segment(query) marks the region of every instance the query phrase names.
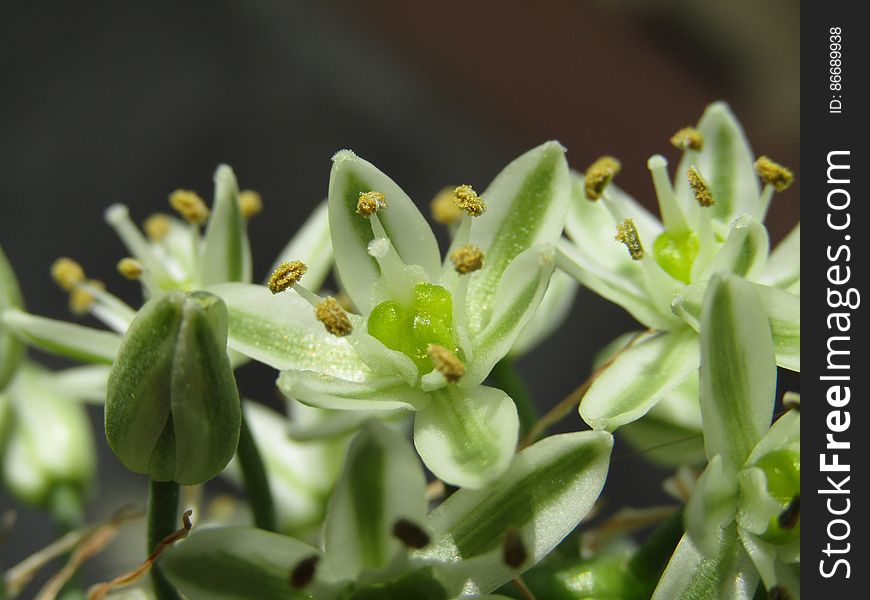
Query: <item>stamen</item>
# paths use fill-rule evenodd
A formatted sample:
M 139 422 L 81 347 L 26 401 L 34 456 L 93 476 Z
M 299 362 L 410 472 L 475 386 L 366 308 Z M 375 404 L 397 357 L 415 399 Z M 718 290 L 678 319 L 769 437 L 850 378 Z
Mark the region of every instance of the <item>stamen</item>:
M 116 204 L 109 207 L 105 213 L 105 219 L 114 229 L 132 256 L 136 258 L 142 262 L 149 276 L 143 278 L 143 282 L 150 291 L 156 293 L 159 289 L 158 284 L 167 281 L 175 281 L 167 271 L 165 265 L 154 251 L 156 250 L 130 219 L 128 209 L 125 205 Z M 167 220 L 166 225 L 169 226 L 168 216 L 163 215 Z
M 413 549 L 421 549 L 429 545 L 430 541 L 429 535 L 419 526 L 405 519 L 400 519 L 395 522 L 392 531 L 393 535 L 398 539 L 406 546 Z
M 617 224 L 617 232 L 614 239 L 619 242 L 624 244 L 627 248 L 632 259 L 635 260 L 641 260 L 644 256 L 644 250 L 636 227 L 631 219 L 626 219 L 621 223 Z
M 248 220 L 262 211 L 263 204 L 261 195 L 255 191 L 251 190 L 244 190 L 239 193 L 238 201 L 241 213 L 244 219 Z
M 798 523 L 800 516 L 800 495 L 796 495 L 789 504 L 778 517 L 777 522 L 782 529 L 793 529 Z
M 189 223 L 195 225 L 203 224 L 209 215 L 209 210 L 200 196 L 191 190 L 177 189 L 169 197 L 169 204 Z
M 792 171 L 780 164 L 775 162 L 766 156 L 761 156 L 754 164 L 756 172 L 765 184 L 772 185 L 779 193 L 786 189 L 793 183 L 794 175 Z
M 299 562 L 292 571 L 290 577 L 290 585 L 295 589 L 302 589 L 308 586 L 314 579 L 316 572 L 317 565 L 320 559 L 318 555 L 313 555 Z
M 346 312 L 341 306 L 336 298 L 330 296 L 325 298 L 316 305 L 316 317 L 324 326 L 328 332 L 338 337 L 347 336 L 352 332 L 353 328 Z
M 676 198 L 667 170 L 667 160 L 662 156 L 657 154 L 649 158 L 647 164 L 652 176 L 660 211 L 665 229 L 674 234 L 684 232 L 689 229 L 685 216 Z
M 155 213 L 148 217 L 143 224 L 143 228 L 147 237 L 153 242 L 159 242 L 169 233 L 171 226 L 171 220 L 169 216 L 163 213 Z
M 465 245 L 450 254 L 450 259 L 453 263 L 457 272 L 461 274 L 467 274 L 483 268 L 485 255 L 482 249 L 474 245 Z
M 689 150 L 700 151 L 703 149 L 704 139 L 700 132 L 692 127 L 684 127 L 675 133 L 670 140 L 672 145 L 677 148 L 684 151 Z
M 79 263 L 67 257 L 61 257 L 54 262 L 51 267 L 51 275 L 55 282 L 63 289 L 68 292 L 72 291 L 78 284 L 85 280 L 85 274 L 83 269 Z
M 715 201 L 710 186 L 695 167 L 690 166 L 687 173 L 688 182 L 694 193 L 695 199 L 701 207 L 708 207 L 714 205 Z
M 139 261 L 131 257 L 127 257 L 120 260 L 117 264 L 117 270 L 122 276 L 130 280 L 137 280 L 141 277 L 144 270 L 143 264 Z
M 86 286 L 78 285 L 71 291 L 69 299 L 69 307 L 72 312 L 77 315 L 82 315 L 88 313 L 93 306 L 96 299 L 95 295 L 90 288 L 95 288 L 99 290 L 104 290 L 105 286 L 102 282 L 95 280 L 88 280 Z
M 280 293 L 296 284 L 301 278 L 307 270 L 307 266 L 302 261 L 284 261 L 274 271 L 267 284 L 270 291 L 274 294 Z
M 456 383 L 465 373 L 465 366 L 452 352 L 443 346 L 436 344 L 429 344 L 427 347 L 427 353 L 432 360 L 434 366 L 445 378 L 450 383 Z
M 584 189 L 586 198 L 593 201 L 600 199 L 603 194 L 605 189 L 610 183 L 615 175 L 619 173 L 621 169 L 621 162 L 612 156 L 602 156 L 589 166 L 585 173 L 584 184 Z
M 503 543 L 503 560 L 504 564 L 511 568 L 516 569 L 520 568 L 528 559 L 528 553 L 517 529 L 511 528 L 506 533 Z
M 382 193 L 376 191 L 360 192 L 356 212 L 365 218 L 369 218 L 379 210 L 387 207 L 387 203 L 385 197 Z
M 454 198 L 455 206 L 461 210 L 465 211 L 469 215 L 475 217 L 481 216 L 487 209 L 484 199 L 478 196 L 471 186 L 466 183 L 455 188 L 454 193 Z
M 430 211 L 434 221 L 446 226 L 452 225 L 458 222 L 462 218 L 463 214 L 462 210 L 457 205 L 455 198 L 455 192 L 454 188 L 443 188 L 430 203 Z
M 800 412 L 800 394 L 793 392 L 789 391 L 784 393 L 782 402 L 784 407 L 788 410 L 795 410 Z

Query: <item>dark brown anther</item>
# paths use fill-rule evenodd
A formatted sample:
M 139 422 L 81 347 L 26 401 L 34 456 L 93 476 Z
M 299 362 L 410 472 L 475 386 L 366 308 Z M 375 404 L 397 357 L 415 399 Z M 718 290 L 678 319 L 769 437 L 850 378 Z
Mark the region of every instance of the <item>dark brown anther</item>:
M 503 562 L 512 569 L 519 569 L 528 559 L 528 554 L 518 530 L 511 527 L 506 533 L 503 543 Z
M 800 496 L 796 495 L 785 510 L 778 516 L 778 525 L 783 529 L 793 529 L 797 524 L 800 517 Z
M 290 574 L 290 585 L 295 589 L 302 589 L 308 586 L 313 581 L 316 571 L 316 567 L 321 557 L 314 555 L 299 562 Z
M 400 519 L 395 522 L 391 533 L 407 547 L 414 549 L 421 549 L 429 545 L 430 541 L 430 537 L 421 527 L 414 523 L 405 519 Z

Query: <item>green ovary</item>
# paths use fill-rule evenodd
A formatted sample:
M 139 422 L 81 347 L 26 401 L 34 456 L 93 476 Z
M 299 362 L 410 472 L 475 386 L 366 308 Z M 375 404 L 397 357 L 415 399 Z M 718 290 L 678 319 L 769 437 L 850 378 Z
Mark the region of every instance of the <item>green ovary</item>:
M 433 284 L 423 283 L 415 286 L 412 304 L 409 308 L 391 300 L 380 303 L 372 311 L 367 324 L 368 333 L 380 341 L 389 348 L 404 353 L 415 363 L 422 375 L 429 372 L 434 368 L 427 352 L 428 344 L 437 344 L 458 353 L 452 329 L 452 295 L 444 288 Z
M 771 496 L 781 504 L 784 510 L 788 507 L 794 498 L 800 494 L 800 456 L 797 452 L 786 450 L 778 450 L 769 453 L 760 459 L 756 465 L 764 471 L 767 481 L 767 489 Z M 779 525 L 778 517 L 772 518 L 767 530 L 760 536 L 770 543 L 779 544 L 784 544 L 800 539 L 800 522 L 799 517 L 797 522 L 792 528 L 784 528 Z
M 656 261 L 662 269 L 676 279 L 688 285 L 691 281 L 691 269 L 699 251 L 699 241 L 697 236 L 692 230 L 684 233 L 674 234 L 666 231 L 658 236 L 654 242 L 653 253 Z

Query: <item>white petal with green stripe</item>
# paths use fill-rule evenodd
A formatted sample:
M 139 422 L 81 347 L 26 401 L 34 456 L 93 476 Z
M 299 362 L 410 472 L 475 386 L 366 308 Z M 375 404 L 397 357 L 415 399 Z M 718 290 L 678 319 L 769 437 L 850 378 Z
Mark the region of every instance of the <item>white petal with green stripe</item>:
M 426 482 L 420 463 L 407 440 L 399 433 L 375 421 L 369 421 L 354 439 L 348 451 L 345 467 L 330 501 L 324 537 L 325 561 L 337 575 L 354 579 L 362 570 L 377 570 L 385 567 L 403 546 L 392 532 L 397 521 L 402 520 L 424 527 L 427 508 L 425 493 Z
M 469 330 L 473 336 L 483 330 L 496 306 L 496 299 L 501 279 L 511 263 L 521 252 L 536 245 L 554 245 L 560 237 L 570 198 L 570 186 L 564 148 L 557 142 L 547 142 L 521 155 L 502 170 L 481 196 L 487 204 L 486 213 L 471 222 L 470 242 L 482 248 L 486 254 L 484 267 L 472 274 L 469 283 L 467 305 Z
M 463 487 L 476 488 L 501 476 L 513 457 L 518 440 L 519 422 L 513 400 L 500 390 L 484 386 L 465 388 L 450 386 L 432 393 L 431 401 L 415 415 L 414 443 L 426 466 L 439 478 L 448 483 Z
M 776 368 L 773 342 L 762 303 L 752 284 L 735 276 L 718 274 L 711 279 L 705 295 L 701 320 L 701 339 L 700 398 L 707 453 L 710 458 L 721 453 L 723 459 L 736 466 L 741 466 L 770 426 L 776 383 Z
M 769 240 L 766 228 L 747 215 L 741 215 L 733 224 L 725 242 L 708 266 L 698 273 L 693 273 L 693 280 L 706 279 L 712 273 L 719 271 L 727 271 L 744 278 L 754 280 L 761 276 L 767 262 L 769 247 Z
M 287 244 L 278 256 L 270 270 L 270 274 L 284 261 L 301 260 L 308 268 L 305 274 L 303 283 L 309 289 L 315 291 L 319 290 L 328 276 L 333 263 L 332 247 L 330 238 L 328 208 L 327 202 L 323 201 L 318 205 L 299 230 Z
M 106 396 L 106 389 L 109 373 L 111 368 L 107 365 L 85 365 L 54 372 L 51 377 L 46 383 L 58 392 L 85 402 L 101 404 L 105 402 Z
M 509 353 L 510 357 L 519 357 L 531 351 L 560 327 L 568 317 L 578 290 L 578 283 L 564 272 L 557 270 L 552 273 L 549 284 L 539 305 L 514 342 Z
M 341 410 L 382 410 L 415 409 L 426 404 L 429 399 L 428 394 L 410 386 L 396 376 L 368 375 L 362 380 L 348 380 L 314 371 L 303 371 L 289 370 L 281 373 L 277 383 L 280 390 L 288 397 L 318 408 Z
M 20 340 L 11 332 L 0 318 L 0 391 L 4 388 L 11 379 L 24 354 L 24 347 Z M 0 317 L 8 309 L 23 309 L 23 301 L 18 283 L 14 273 L 1 247 L 0 248 Z
M 373 307 L 372 286 L 380 276 L 380 269 L 376 261 L 368 253 L 369 242 L 374 238 L 369 220 L 356 212 L 360 193 L 375 191 L 384 195 L 387 207 L 376 213 L 394 248 L 405 264 L 421 266 L 432 282 L 437 280 L 441 270 L 441 259 L 435 237 L 425 219 L 410 199 L 398 185 L 373 165 L 348 150 L 343 150 L 334 155 L 329 187 L 329 225 L 336 264 L 343 285 L 358 309 L 367 313 Z
M 746 462 L 747 465 L 754 465 L 766 454 L 775 450 L 790 450 L 800 453 L 800 410 L 790 410 L 785 414 L 777 419 L 761 440 L 752 451 Z
M 776 518 L 783 510 L 782 504 L 773 497 L 768 490 L 766 473 L 760 468 L 754 466 L 741 470 L 738 476 L 740 502 L 738 511 L 736 515 L 736 521 L 741 529 L 756 534 L 763 534 L 769 527 L 772 519 Z
M 772 286 L 784 289 L 800 281 L 800 222 L 793 229 L 771 252 L 766 265 L 761 276 L 760 281 Z
M 687 531 L 696 547 L 709 557 L 715 556 L 722 537 L 723 530 L 734 521 L 738 498 L 738 489 L 735 466 L 724 461 L 720 455 L 716 455 L 710 461 L 693 488 L 691 497 L 686 507 L 685 519 Z
M 15 309 L 8 309 L 2 315 L 3 325 L 29 345 L 44 351 L 84 362 L 111 364 L 117 355 L 123 337 L 115 333 L 34 315 Z
M 202 245 L 200 285 L 205 286 L 226 282 L 250 282 L 252 277 L 251 252 L 245 222 L 238 201 L 239 192 L 236 178 L 231 168 L 226 165 L 220 165 L 214 175 L 215 190 L 214 201 Z
M 594 429 L 605 429 L 611 431 L 641 417 L 649 411 L 662 396 L 678 386 L 697 368 L 699 358 L 697 336 L 690 328 L 684 327 L 670 332 L 645 335 L 626 350 L 598 377 L 582 400 L 579 408 L 581 417 Z

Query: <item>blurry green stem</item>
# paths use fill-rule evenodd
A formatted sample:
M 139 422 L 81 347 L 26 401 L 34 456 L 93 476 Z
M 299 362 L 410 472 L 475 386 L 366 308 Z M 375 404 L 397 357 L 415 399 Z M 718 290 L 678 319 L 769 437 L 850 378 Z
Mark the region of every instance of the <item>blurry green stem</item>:
M 517 372 L 511 360 L 507 357 L 496 363 L 491 372 L 496 385 L 511 397 L 516 406 L 520 422 L 520 436 L 525 435 L 534 425 L 537 421 L 539 416 L 528 389 Z
M 173 481 L 161 482 L 150 480 L 147 543 L 147 553 L 151 554 L 162 540 L 175 532 L 178 528 L 179 484 Z M 163 574 L 158 565 L 154 565 L 151 570 L 152 584 L 157 600 L 180 600 L 180 596 Z
M 73 531 L 82 526 L 84 522 L 84 514 L 81 494 L 72 486 L 60 484 L 52 490 L 50 510 L 58 531 L 61 536 Z M 59 595 L 60 598 L 84 598 L 85 594 L 78 575 L 72 577 L 67 581 Z
M 684 532 L 683 521 L 683 511 L 682 507 L 672 514 L 655 529 L 650 536 L 636 552 L 629 562 L 627 568 L 630 574 L 634 576 L 639 582 L 649 585 L 649 592 L 651 593 L 658 581 L 660 576 L 671 557 Z
M 275 510 L 265 466 L 255 440 L 248 426 L 243 409 L 241 423 L 241 429 L 237 453 L 239 464 L 243 478 L 247 497 L 253 514 L 255 524 L 258 528 L 270 531 L 277 531 Z

